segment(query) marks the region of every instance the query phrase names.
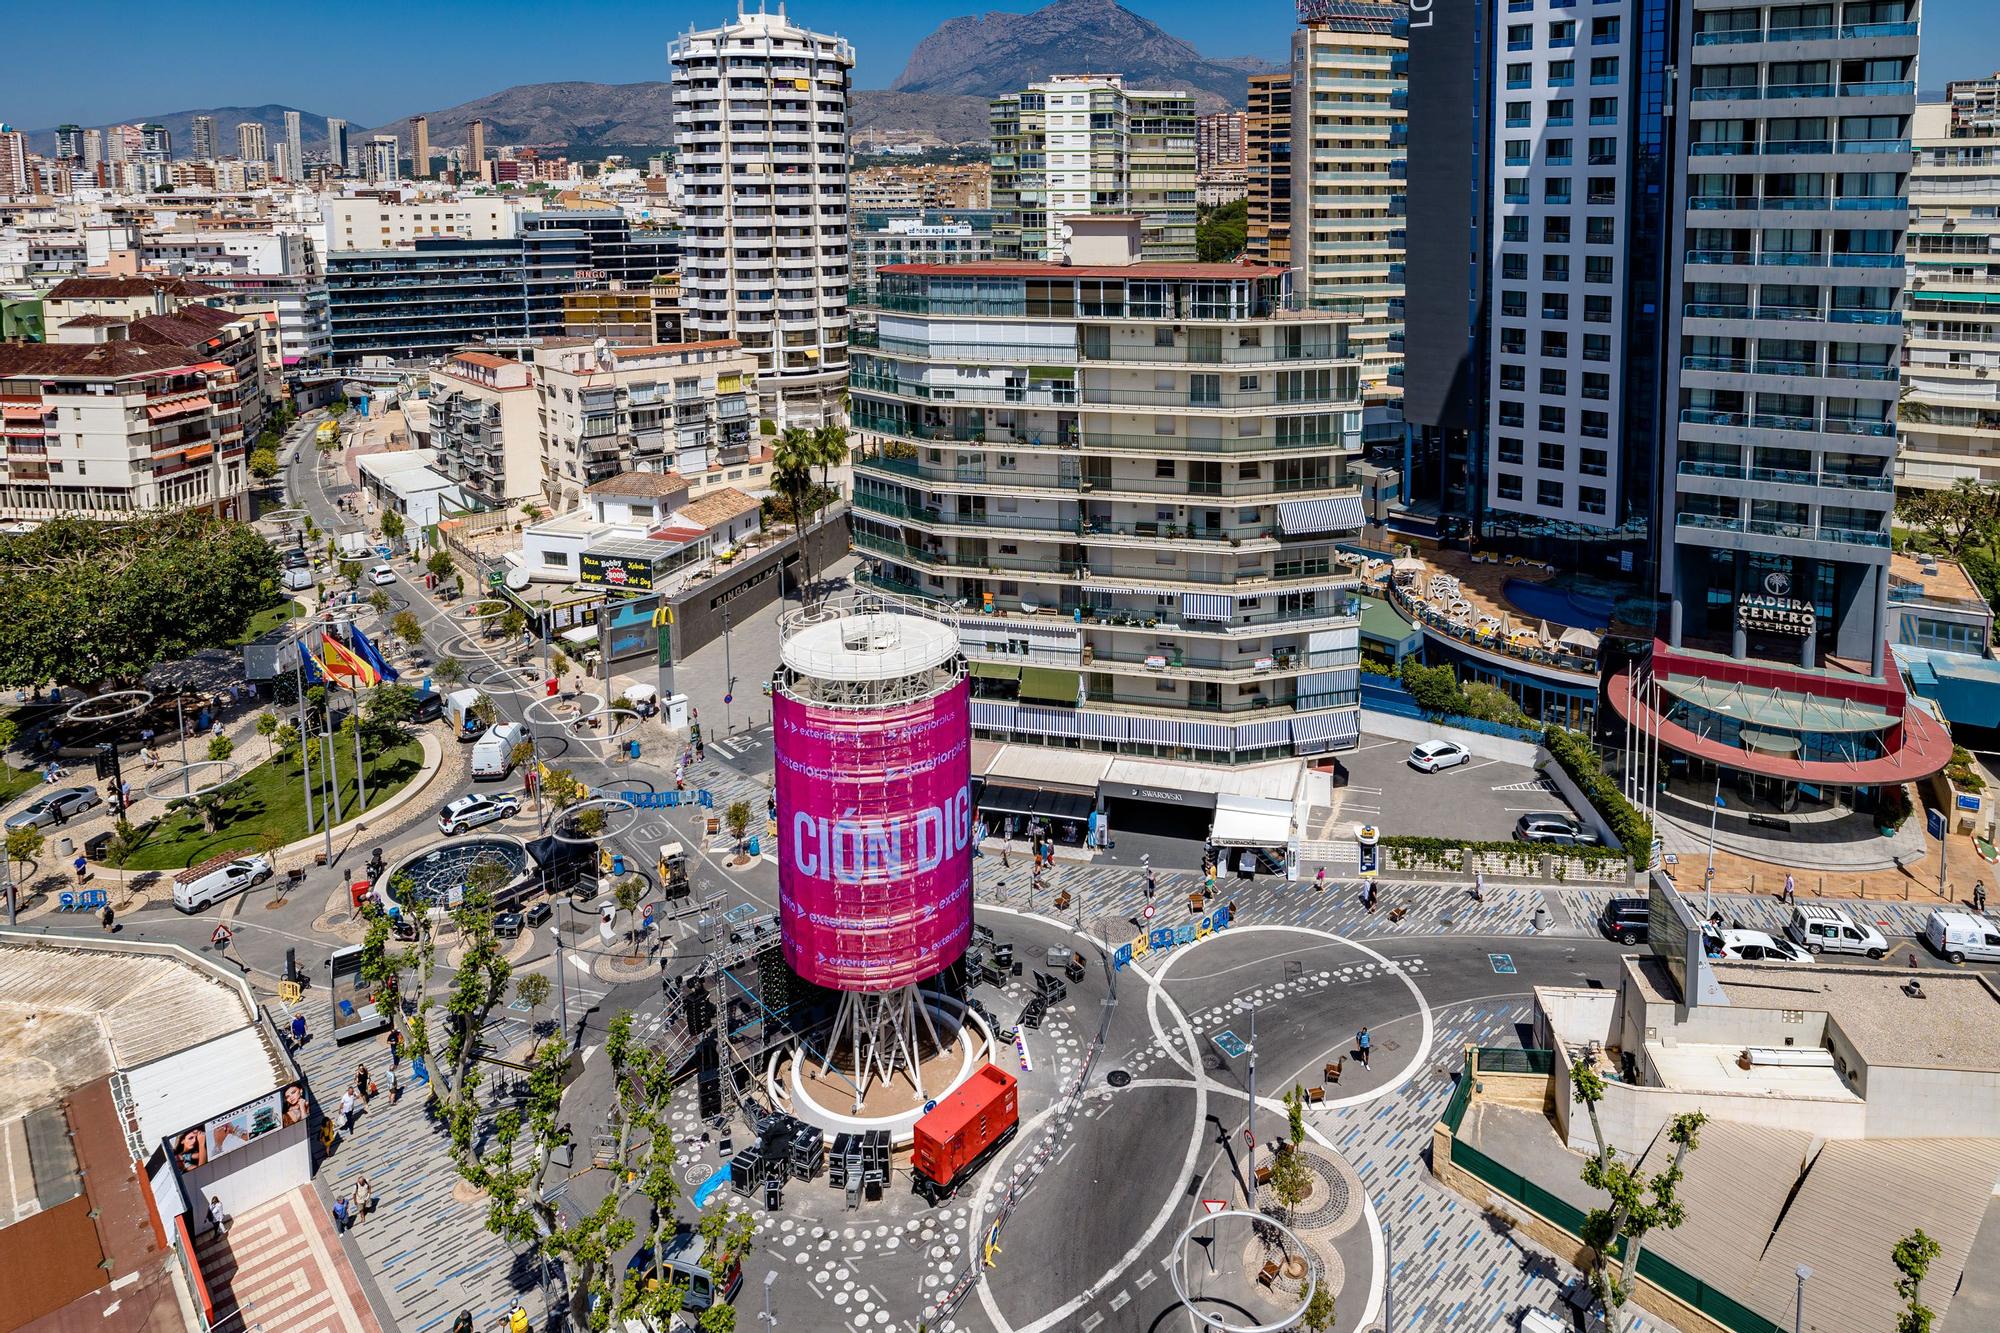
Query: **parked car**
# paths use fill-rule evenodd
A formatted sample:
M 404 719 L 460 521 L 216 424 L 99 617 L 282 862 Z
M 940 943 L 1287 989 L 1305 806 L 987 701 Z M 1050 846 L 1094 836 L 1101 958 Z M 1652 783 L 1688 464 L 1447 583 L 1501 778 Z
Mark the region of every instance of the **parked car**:
M 1866 923 L 1857 923 L 1844 911 L 1818 904 L 1799 904 L 1794 906 L 1785 928 L 1786 935 L 1812 953 L 1827 951 L 1864 954 L 1871 959 L 1880 959 L 1887 953 L 1887 941 L 1875 927 Z
M 456 835 L 478 826 L 514 816 L 520 809 L 520 800 L 517 796 L 473 794 L 454 800 L 441 809 L 438 821 L 440 830 L 447 835 Z
M 1623 945 L 1633 945 L 1648 941 L 1650 924 L 1650 904 L 1648 898 L 1634 897 L 1611 898 L 1600 915 L 1598 926 L 1603 934 Z
M 1427 741 L 1419 744 L 1413 748 L 1408 761 L 1412 767 L 1424 772 L 1435 772 L 1442 769 L 1469 763 L 1473 760 L 1471 753 L 1459 743 L 1448 741 Z
M 1600 840 L 1596 833 L 1571 815 L 1559 812 L 1533 812 L 1521 815 L 1514 832 L 1515 840 L 1536 843 L 1595 846 L 1600 845 Z
M 1963 911 L 1937 909 L 1930 912 L 1923 935 L 1932 949 L 1950 962 L 1957 964 L 1968 960 L 1989 962 L 2000 961 L 2000 927 L 1986 917 Z
M 1739 929 L 1704 929 L 1703 936 L 1709 958 L 1736 961 L 1768 961 L 1786 963 L 1811 963 L 1814 957 L 1804 949 L 1788 940 L 1781 939 L 1760 931 Z
M 384 563 L 373 566 L 368 573 L 368 579 L 372 584 L 381 585 L 397 583 L 397 576 L 393 567 L 388 564 Z
M 10 830 L 29 828 L 47 828 L 65 823 L 69 818 L 103 804 L 103 797 L 92 787 L 70 787 L 50 791 L 7 819 L 5 827 Z
M 435 721 L 441 718 L 444 712 L 444 697 L 436 692 L 428 690 L 420 690 L 415 695 L 414 708 L 412 716 L 413 720 L 420 723 Z

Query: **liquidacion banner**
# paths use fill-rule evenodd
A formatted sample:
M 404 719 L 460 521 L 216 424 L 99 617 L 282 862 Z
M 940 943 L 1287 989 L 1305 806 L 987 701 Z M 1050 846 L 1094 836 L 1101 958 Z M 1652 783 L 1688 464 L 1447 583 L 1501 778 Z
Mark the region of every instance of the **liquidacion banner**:
M 973 836 L 968 683 L 961 680 L 948 690 L 922 702 L 884 708 L 840 709 L 807 705 L 780 693 L 773 698 L 781 926 L 786 961 L 802 978 L 843 991 L 882 991 L 928 979 L 960 957 L 970 938 Z

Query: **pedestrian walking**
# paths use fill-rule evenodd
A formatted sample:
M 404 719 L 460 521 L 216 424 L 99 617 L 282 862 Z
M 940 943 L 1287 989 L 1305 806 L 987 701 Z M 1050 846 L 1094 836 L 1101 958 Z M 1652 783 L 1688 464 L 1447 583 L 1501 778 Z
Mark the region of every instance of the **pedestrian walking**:
M 1357 1034 L 1357 1047 L 1358 1057 L 1364 1069 L 1371 1068 L 1370 1061 L 1372 1045 L 1372 1039 L 1368 1028 L 1364 1026 Z
M 107 933 L 113 933 L 115 929 L 115 917 L 113 908 L 107 903 L 102 910 L 101 919 L 103 930 Z
M 335 1200 L 332 1212 L 337 1234 L 346 1232 L 352 1220 L 352 1211 L 348 1200 L 343 1197 Z
M 400 1055 L 403 1039 L 401 1033 L 392 1027 L 387 1037 L 387 1043 L 393 1076 L 400 1059 Z
M 343 1132 L 351 1132 L 361 1107 L 361 1100 L 353 1088 L 349 1088 L 344 1093 L 339 1104 L 339 1114 L 341 1115 Z
M 1987 891 L 1982 879 L 1975 882 L 1973 893 L 1973 904 L 1975 911 L 1983 913 L 1986 909 Z
M 296 1047 L 302 1047 L 308 1039 L 307 1021 L 303 1013 L 293 1015 L 290 1027 L 293 1042 Z
M 359 1222 L 365 1219 L 374 1206 L 374 1197 L 372 1189 L 365 1175 L 358 1177 L 352 1193 L 352 1208 L 355 1222 Z
M 208 1202 L 208 1221 L 213 1229 L 225 1234 L 232 1219 L 218 1196 L 212 1195 Z
M 355 1087 L 365 1104 L 373 1092 L 373 1087 L 369 1072 L 364 1064 L 357 1064 L 355 1082 Z
M 455 1319 L 451 1327 L 450 1333 L 474 1333 L 474 1323 L 472 1314 L 467 1310 L 462 1310 Z
M 1003 870 L 1010 868 L 1010 861 L 1009 848 L 1007 843 L 1003 842 L 1003 847 L 1001 857 L 1001 863 Z
M 392 1105 L 399 1103 L 402 1090 L 399 1070 L 392 1065 L 390 1096 Z
M 1795 882 L 1793 874 L 1789 872 L 1785 876 L 1782 895 L 1782 901 L 1787 905 L 1795 904 Z
M 1320 867 L 1316 873 L 1315 882 L 1316 891 L 1324 893 L 1326 882 L 1326 871 L 1324 867 Z

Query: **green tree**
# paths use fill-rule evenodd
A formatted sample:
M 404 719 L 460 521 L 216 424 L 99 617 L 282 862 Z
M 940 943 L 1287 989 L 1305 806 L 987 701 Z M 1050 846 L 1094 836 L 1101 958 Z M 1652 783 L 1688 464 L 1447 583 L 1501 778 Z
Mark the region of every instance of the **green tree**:
M 811 471 L 817 460 L 817 448 L 813 432 L 803 427 L 789 427 L 779 437 L 773 450 L 772 485 L 789 506 L 806 584 L 813 582 L 810 552 L 805 540 L 808 493 L 812 484 Z
M 528 1007 L 532 1019 L 534 1012 L 549 999 L 552 987 L 549 977 L 543 973 L 523 972 L 514 979 L 515 999 Z
M 475 1059 L 482 1046 L 484 1028 L 494 1008 L 504 1001 L 512 971 L 494 929 L 495 893 L 513 877 L 510 867 L 497 860 L 482 860 L 469 871 L 460 904 L 449 913 L 459 933 L 462 956 L 445 999 L 446 1020 L 440 1052 L 442 1067 L 434 1071 L 439 1112 L 448 1132 L 454 1161 L 462 1168 L 472 1159 L 472 1143 L 479 1111 L 477 1093 L 481 1076 Z
M 1418 706 L 1431 716 L 1461 716 L 1467 714 L 1469 706 L 1451 667 L 1446 665 L 1431 667 L 1422 665 L 1413 658 L 1404 661 L 1399 671 L 1400 680 Z
M 456 657 L 446 656 L 436 663 L 432 673 L 449 689 L 458 686 L 465 678 L 465 669 Z
M 1289 1133 L 1287 1140 L 1279 1145 L 1272 1158 L 1270 1184 L 1273 1195 L 1284 1208 L 1288 1224 L 1296 1207 L 1311 1193 L 1313 1177 L 1306 1163 L 1303 1148 L 1305 1133 L 1303 1090 L 1295 1086 L 1285 1099 L 1288 1111 Z
M 452 577 L 455 572 L 455 568 L 452 558 L 448 552 L 440 550 L 432 553 L 426 561 L 425 569 L 441 583 Z
M 1313 1333 L 1329 1333 L 1336 1323 L 1336 1308 L 1335 1297 L 1328 1287 L 1323 1272 L 1315 1273 L 1313 1293 L 1301 1317 L 1301 1326 Z
M 475 701 L 469 711 L 482 727 L 489 728 L 496 726 L 500 719 L 499 711 L 491 698 L 482 693 Z
M 384 537 L 392 542 L 402 538 L 407 530 L 406 521 L 399 512 L 385 509 L 382 514 L 380 526 Z
M 501 635 L 505 638 L 511 640 L 518 638 L 526 628 L 526 615 L 517 607 L 510 607 L 498 622 Z
M 5 836 L 5 853 L 11 863 L 32 861 L 41 850 L 46 841 L 40 827 L 26 826 L 7 830 Z
M 338 575 L 349 584 L 350 588 L 358 587 L 362 573 L 362 566 L 358 561 L 347 559 L 340 562 L 338 566 Z
M 1244 251 L 1247 232 L 1247 200 L 1237 200 L 1204 210 L 1197 218 L 1196 231 L 1197 260 L 1206 264 L 1232 261 Z
M 625 876 L 614 885 L 614 900 L 619 910 L 626 915 L 626 934 L 628 942 L 635 947 L 638 938 L 636 916 L 644 896 L 646 883 L 640 876 Z
M 1892 1261 L 1901 1275 L 1895 1284 L 1897 1293 L 1908 1305 L 1897 1317 L 1896 1333 L 1930 1333 L 1936 1317 L 1935 1312 L 1921 1303 L 1921 1286 L 1931 1264 L 1940 1256 L 1940 1244 L 1920 1228 L 1898 1241 L 1892 1250 Z
M 277 750 L 276 739 L 284 723 L 273 712 L 265 711 L 258 716 L 255 726 L 257 734 L 267 741 L 267 747 L 274 756 Z
M 0 641 L 0 687 L 17 688 L 57 681 L 90 691 L 103 684 L 133 682 L 158 663 L 186 659 L 206 648 L 240 639 L 255 613 L 271 605 L 278 591 L 278 552 L 250 526 L 194 510 L 133 517 L 114 525 L 60 517 L 25 533 L 0 535 Z
M 378 587 L 370 593 L 367 600 L 370 607 L 378 617 L 386 613 L 391 604 L 389 595 L 382 589 Z
M 227 761 L 233 753 L 234 743 L 228 735 L 216 735 L 211 737 L 207 749 L 207 756 L 210 761 L 219 762 Z
M 851 456 L 848 430 L 835 422 L 828 422 L 813 433 L 812 455 L 820 471 L 820 483 L 813 493 L 812 516 L 815 522 L 826 498 L 832 495 L 830 474 L 832 469 L 845 465 Z
M 390 622 L 390 632 L 398 640 L 403 643 L 406 649 L 415 650 L 422 642 L 424 635 L 423 625 L 412 612 L 404 611 L 398 613 Z
M 274 449 L 269 447 L 259 447 L 252 450 L 248 464 L 251 475 L 260 480 L 270 480 L 278 474 L 279 467 L 277 455 Z
M 740 799 L 730 803 L 725 809 L 724 822 L 734 840 L 736 849 L 740 853 L 743 847 L 745 837 L 753 817 L 753 811 L 748 802 Z
M 1587 1109 L 1598 1152 L 1586 1162 L 1581 1175 L 1585 1183 L 1608 1196 L 1608 1206 L 1592 1209 L 1586 1217 L 1582 1239 L 1589 1248 L 1588 1280 L 1602 1305 L 1608 1333 L 1619 1333 L 1623 1326 L 1624 1307 L 1632 1292 L 1644 1238 L 1653 1229 L 1674 1230 L 1685 1220 L 1685 1209 L 1678 1196 L 1686 1156 L 1699 1147 L 1699 1133 L 1708 1118 L 1698 1111 L 1675 1115 L 1666 1128 L 1667 1138 L 1676 1150 L 1669 1165 L 1649 1178 L 1632 1162 L 1620 1160 L 1605 1138 L 1597 1108 L 1605 1093 L 1605 1081 L 1587 1056 L 1577 1057 L 1570 1070 L 1573 1098 Z M 1610 1251 L 1621 1238 L 1625 1244 L 1622 1271 L 1613 1273 Z
M 1948 554 L 1956 556 L 1970 548 L 1989 546 L 2000 517 L 2000 489 L 1963 477 L 1947 489 L 1911 489 L 1896 496 L 1895 515 L 1910 527 L 1921 529 Z

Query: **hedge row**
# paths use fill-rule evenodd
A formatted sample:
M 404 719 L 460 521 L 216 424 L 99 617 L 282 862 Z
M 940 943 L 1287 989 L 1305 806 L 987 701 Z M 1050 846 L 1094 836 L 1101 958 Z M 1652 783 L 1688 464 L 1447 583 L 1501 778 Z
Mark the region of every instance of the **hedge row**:
M 1625 848 L 1634 869 L 1643 870 L 1649 865 L 1654 832 L 1651 822 L 1632 805 L 1606 773 L 1595 751 L 1584 733 L 1552 727 L 1544 735 L 1543 746 L 1578 786 Z

